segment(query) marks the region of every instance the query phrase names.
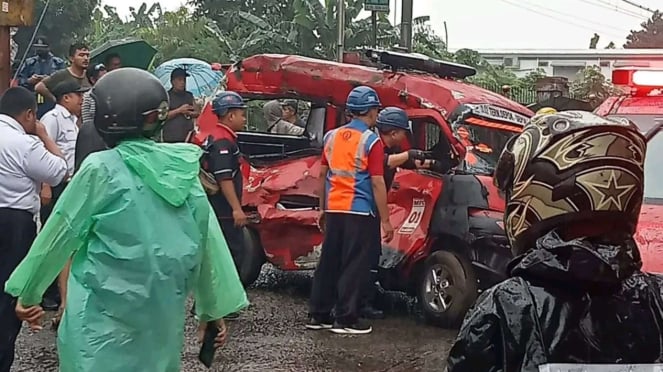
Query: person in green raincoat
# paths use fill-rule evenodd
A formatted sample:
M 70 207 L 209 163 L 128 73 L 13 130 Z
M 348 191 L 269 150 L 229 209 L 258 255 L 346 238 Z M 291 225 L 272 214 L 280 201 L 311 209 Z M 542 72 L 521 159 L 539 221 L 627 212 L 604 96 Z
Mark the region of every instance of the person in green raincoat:
M 185 302 L 189 293 L 193 291 L 202 332 L 207 322 L 216 321 L 220 331 L 215 343 L 218 348 L 225 342 L 226 330 L 222 318 L 247 306 L 248 301 L 222 233 L 198 177 L 201 150 L 192 144 L 160 144 L 148 139 L 158 131 L 168 112 L 168 95 L 158 80 L 146 71 L 125 67 L 109 73 L 97 83 L 91 94 L 95 102 L 95 126 L 111 149 L 92 154 L 85 160 L 56 205 L 52 215 L 35 241 L 29 253 L 7 281 L 5 288 L 7 293 L 18 298 L 17 313 L 20 319 L 28 321 L 33 329 L 38 329 L 43 312 L 38 306 L 45 290 L 71 257 L 71 270 L 68 281 L 66 308 L 58 332 L 58 349 L 61 372 L 146 371 L 155 372 L 179 372 L 184 338 Z

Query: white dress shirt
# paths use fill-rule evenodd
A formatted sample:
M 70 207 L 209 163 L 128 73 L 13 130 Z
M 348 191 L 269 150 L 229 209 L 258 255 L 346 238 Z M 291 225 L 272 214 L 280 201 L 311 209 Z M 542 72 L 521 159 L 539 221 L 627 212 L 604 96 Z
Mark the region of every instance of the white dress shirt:
M 29 211 L 34 214 L 38 213 L 40 206 L 39 192 L 42 182 L 54 186 L 62 182 L 67 173 L 67 165 L 65 160 L 47 151 L 43 143 L 36 136 L 28 135 L 20 123 L 8 115 L 0 115 L 0 208 L 9 208 Z
M 63 106 L 57 104 L 54 108 L 45 114 L 40 120 L 44 125 L 50 138 L 53 139 L 58 147 L 62 152 L 66 160 L 69 174 L 73 175 L 75 167 L 75 153 L 76 141 L 79 129 L 77 124 L 78 118 L 72 114 Z

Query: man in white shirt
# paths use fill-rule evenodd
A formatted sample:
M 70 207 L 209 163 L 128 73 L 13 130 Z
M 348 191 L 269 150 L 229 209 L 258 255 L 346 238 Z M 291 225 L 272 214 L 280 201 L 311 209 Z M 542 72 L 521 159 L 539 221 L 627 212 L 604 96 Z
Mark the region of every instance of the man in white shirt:
M 40 208 L 39 189 L 41 184 L 58 185 L 67 175 L 67 165 L 54 141 L 50 139 L 43 125 L 36 121 L 37 103 L 33 93 L 22 87 L 8 89 L 0 98 L 0 175 L 0 262 L 0 281 L 3 289 L 0 293 L 0 366 L 0 372 L 9 372 L 14 358 L 14 343 L 22 325 L 15 313 L 16 300 L 4 293 L 4 284 L 10 275 L 26 255 L 36 235 L 35 216 Z M 40 315 L 36 314 L 26 314 L 30 317 Z
M 56 98 L 56 106 L 40 119 L 47 131 L 50 138 L 54 140 L 66 160 L 69 175 L 73 175 L 75 167 L 75 152 L 76 142 L 79 130 L 79 119 L 81 112 L 83 94 L 90 89 L 81 87 L 80 83 L 73 79 L 67 79 L 55 86 L 52 93 Z M 52 188 L 45 183 L 42 187 L 42 206 L 40 214 L 42 225 L 46 223 L 57 200 L 66 187 L 67 179 Z M 57 310 L 61 302 L 56 282 L 46 292 L 42 306 L 45 310 Z

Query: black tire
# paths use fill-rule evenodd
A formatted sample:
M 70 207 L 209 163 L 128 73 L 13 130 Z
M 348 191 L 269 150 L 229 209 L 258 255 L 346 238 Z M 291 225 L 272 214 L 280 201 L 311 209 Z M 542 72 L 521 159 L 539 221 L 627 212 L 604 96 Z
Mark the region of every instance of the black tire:
M 254 283 L 259 277 L 262 267 L 266 260 L 265 254 L 262 247 L 258 234 L 250 228 L 246 227 L 243 229 L 245 249 L 241 257 L 241 263 L 238 268 L 240 279 L 244 287 L 248 287 Z
M 478 293 L 478 285 L 473 267 L 466 258 L 456 253 L 448 251 L 436 251 L 425 260 L 423 272 L 419 276 L 417 284 L 417 294 L 418 302 L 427 321 L 437 326 L 448 328 L 455 328 L 459 327 L 466 313 L 476 300 Z M 433 270 L 439 279 L 437 287 L 433 286 Z

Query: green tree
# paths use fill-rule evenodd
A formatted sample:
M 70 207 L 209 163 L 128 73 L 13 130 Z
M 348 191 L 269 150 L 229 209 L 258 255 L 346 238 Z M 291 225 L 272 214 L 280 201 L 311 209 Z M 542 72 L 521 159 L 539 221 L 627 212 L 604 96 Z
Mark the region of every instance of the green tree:
M 91 15 L 94 9 L 99 6 L 101 0 L 50 0 L 49 6 L 37 33 L 48 37 L 52 49 L 55 54 L 63 57 L 67 56 L 69 47 L 73 42 L 82 40 L 89 31 L 92 21 Z M 23 55 L 35 30 L 35 26 L 20 28 L 14 38 L 20 47 L 19 54 L 19 58 Z M 37 22 L 46 4 L 46 0 L 35 0 L 35 23 Z
M 593 103 L 599 103 L 601 102 L 610 96 L 618 93 L 618 90 L 606 78 L 601 72 L 600 66 L 592 66 L 584 69 L 579 72 L 576 79 L 571 83 L 570 90 L 573 96 L 580 99 L 589 99 L 593 101 Z
M 459 63 L 476 68 L 482 68 L 486 66 L 486 62 L 477 51 L 470 49 L 458 49 L 454 54 L 454 58 L 455 62 Z
M 94 12 L 92 30 L 87 39 L 92 47 L 98 46 L 107 41 L 132 36 L 141 38 L 155 47 L 158 51 L 155 60 L 155 65 L 172 58 L 193 57 L 210 62 L 225 61 L 231 60 L 234 55 L 233 51 L 241 46 L 239 41 L 231 44 L 221 35 L 214 22 L 203 16 L 195 16 L 185 6 L 175 11 L 163 12 L 158 3 L 154 4 L 148 8 L 145 2 L 138 9 L 130 8 L 131 14 L 126 22 L 122 20 L 113 7 L 105 7 L 105 14 L 98 9 Z
M 626 38 L 626 43 L 624 44 L 624 48 L 663 48 L 663 12 L 655 11 L 651 18 L 641 24 L 642 30 L 632 30 Z
M 536 85 L 539 80 L 547 76 L 543 69 L 538 69 L 530 72 L 518 81 L 518 85 L 520 88 L 533 91 L 536 90 Z

